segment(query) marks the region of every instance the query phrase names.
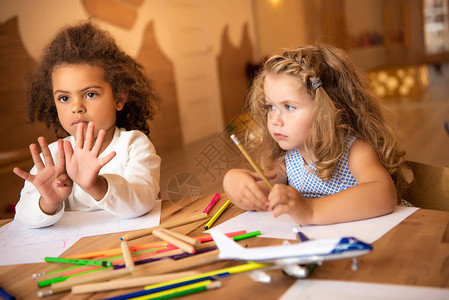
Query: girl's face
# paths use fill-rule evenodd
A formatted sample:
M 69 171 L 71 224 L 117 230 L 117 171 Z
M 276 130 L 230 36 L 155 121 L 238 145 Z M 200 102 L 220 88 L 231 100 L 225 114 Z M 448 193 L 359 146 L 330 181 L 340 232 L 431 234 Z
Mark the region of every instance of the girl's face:
M 272 137 L 279 145 L 284 150 L 291 150 L 297 148 L 303 156 L 310 157 L 311 154 L 307 155 L 305 152 L 305 144 L 311 132 L 313 121 L 314 102 L 312 96 L 308 94 L 302 83 L 294 76 L 286 74 L 268 74 L 264 81 L 264 91 L 268 112 L 267 123 L 268 129 Z
M 88 122 L 93 122 L 95 126 L 95 137 L 97 136 L 100 129 L 106 130 L 106 134 L 103 148 L 108 145 L 112 139 L 115 128 L 116 120 L 116 111 L 122 110 L 124 103 L 120 102 L 118 104 L 114 98 L 111 85 L 104 78 L 104 71 L 102 67 L 85 64 L 69 64 L 57 66 L 53 69 L 52 76 L 53 95 L 57 110 L 59 120 L 63 128 L 72 135 L 75 136 L 77 126 L 81 123 L 85 123 L 85 130 Z

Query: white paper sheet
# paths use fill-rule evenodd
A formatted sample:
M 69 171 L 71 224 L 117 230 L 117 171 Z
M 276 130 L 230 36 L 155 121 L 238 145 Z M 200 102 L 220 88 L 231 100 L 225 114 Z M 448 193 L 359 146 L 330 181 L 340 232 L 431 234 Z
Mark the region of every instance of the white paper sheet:
M 341 281 L 321 280 L 316 280 L 308 279 L 306 280 L 298 280 L 281 296 L 280 300 L 288 300 L 292 299 L 297 300 L 305 299 L 310 300 L 320 299 L 343 300 L 358 298 L 369 300 L 376 300 L 380 299 L 385 300 L 420 300 L 424 299 L 443 300 L 449 299 L 449 289 L 412 286 L 399 285 L 377 284 Z
M 23 246 L 8 248 L 4 248 L 0 249 L 0 266 L 20 264 L 34 263 L 38 263 L 43 262 L 45 257 L 58 257 L 69 248 L 79 240 L 77 239 L 66 239 L 68 240 L 49 241 L 49 242 L 33 244 Z
M 51 226 L 43 228 L 33 229 L 26 228 L 20 221 L 14 220 L 0 228 L 0 265 L 8 265 L 18 263 L 28 263 L 43 262 L 43 257 L 48 256 L 58 256 L 65 251 L 79 239 L 83 237 L 134 230 L 154 227 L 160 224 L 161 206 L 161 200 L 158 200 L 152 210 L 143 216 L 131 219 L 121 219 L 103 210 L 86 212 L 78 211 L 67 211 L 57 223 Z
M 221 224 L 213 227 L 223 233 L 241 230 L 246 230 L 249 232 L 260 230 L 261 234 L 260 237 L 287 239 L 293 240 L 298 237 L 291 229 L 296 228 L 311 239 L 347 237 L 354 237 L 367 243 L 372 243 L 381 237 L 401 222 L 418 209 L 415 207 L 407 207 L 397 206 L 394 212 L 388 215 L 365 220 L 343 223 L 328 225 L 313 225 L 301 227 L 287 215 L 282 215 L 278 218 L 274 218 L 271 212 L 264 212 L 248 211 Z

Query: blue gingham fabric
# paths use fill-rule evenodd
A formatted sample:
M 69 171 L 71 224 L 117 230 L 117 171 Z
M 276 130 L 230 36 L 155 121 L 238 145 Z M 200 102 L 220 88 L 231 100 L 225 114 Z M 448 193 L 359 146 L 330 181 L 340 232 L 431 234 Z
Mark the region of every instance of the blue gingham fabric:
M 316 166 L 312 163 L 306 167 L 303 158 L 297 149 L 287 151 L 285 158 L 288 182 L 289 185 L 293 187 L 306 197 L 321 197 L 334 194 L 353 186 L 358 185 L 356 180 L 349 170 L 348 165 L 348 156 L 349 150 L 352 144 L 357 138 L 355 137 L 350 137 L 345 142 L 345 149 L 342 157 L 338 162 L 333 177 L 327 182 L 321 180 L 316 174 Z

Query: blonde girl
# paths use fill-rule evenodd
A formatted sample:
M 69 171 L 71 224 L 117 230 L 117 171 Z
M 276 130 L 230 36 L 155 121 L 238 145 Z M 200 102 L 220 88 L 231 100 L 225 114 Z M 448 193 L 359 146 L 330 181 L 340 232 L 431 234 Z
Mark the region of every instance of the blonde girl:
M 381 108 L 344 52 L 329 45 L 312 45 L 288 51 L 271 57 L 266 61 L 256 77 L 248 98 L 248 112 L 253 121 L 246 135 L 246 147 L 266 171 L 268 177 L 274 185 L 272 190 L 268 190 L 257 174 L 243 169 L 232 169 L 224 177 L 224 190 L 238 207 L 249 210 L 271 210 L 275 216 L 288 213 L 298 224 L 327 224 L 364 219 L 391 213 L 397 204 L 398 195 L 397 190 L 403 182 L 401 171 L 404 153 L 398 149 L 394 135 L 382 117 Z

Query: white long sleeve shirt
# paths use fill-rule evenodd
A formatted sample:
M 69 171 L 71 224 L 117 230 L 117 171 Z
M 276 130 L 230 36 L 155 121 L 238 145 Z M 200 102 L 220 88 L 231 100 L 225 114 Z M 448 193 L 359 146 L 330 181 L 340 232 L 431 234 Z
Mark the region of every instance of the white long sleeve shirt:
M 100 155 L 100 158 L 115 150 L 116 156 L 100 170 L 99 175 L 105 178 L 108 184 L 108 189 L 103 199 L 97 201 L 74 183 L 71 194 L 69 196 L 54 215 L 48 215 L 41 210 L 39 204 L 40 195 L 38 191 L 30 182 L 26 181 L 21 193 L 20 199 L 16 206 L 15 218 L 21 221 L 31 228 L 36 228 L 49 226 L 57 222 L 63 215 L 65 210 L 74 210 L 89 211 L 103 209 L 121 218 L 132 218 L 140 216 L 151 210 L 158 196 L 160 189 L 159 183 L 160 179 L 160 158 L 156 153 L 155 148 L 145 134 L 137 130 L 127 131 L 123 129 L 116 128 L 112 141 Z M 57 160 L 57 141 L 49 145 L 53 159 Z M 70 141 L 74 145 L 74 137 L 70 136 L 65 139 Z M 35 165 L 29 173 L 36 174 Z

